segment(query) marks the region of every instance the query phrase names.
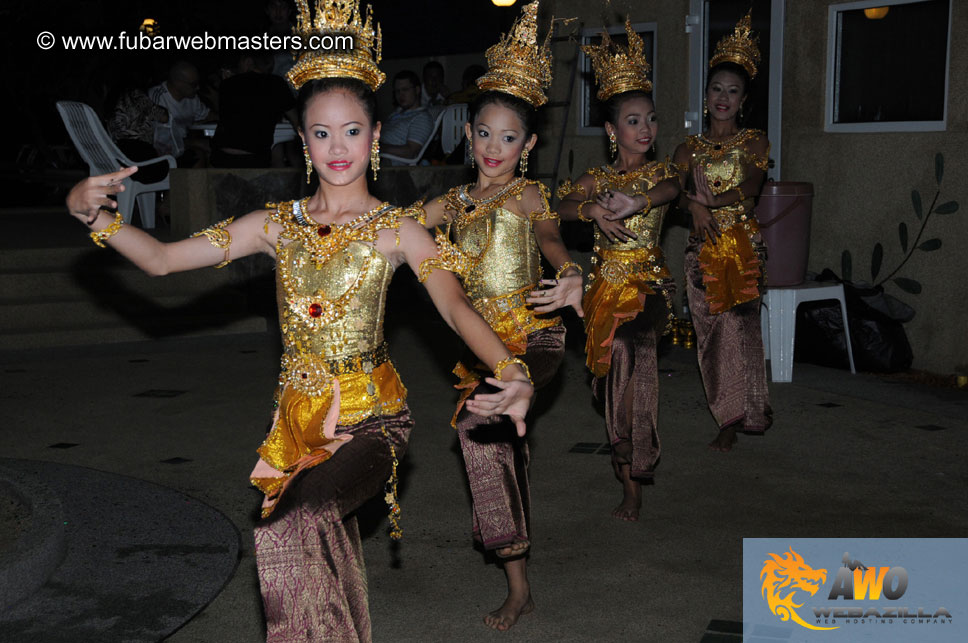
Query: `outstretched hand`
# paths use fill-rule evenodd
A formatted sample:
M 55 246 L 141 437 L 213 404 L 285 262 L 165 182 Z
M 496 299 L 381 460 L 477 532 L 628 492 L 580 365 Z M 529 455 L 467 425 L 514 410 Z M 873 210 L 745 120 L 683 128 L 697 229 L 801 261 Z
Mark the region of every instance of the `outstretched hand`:
M 572 274 L 556 279 L 543 279 L 538 283 L 549 288 L 533 290 L 527 298 L 527 303 L 533 305 L 535 313 L 547 313 L 568 306 L 572 306 L 579 317 L 583 317 L 583 310 L 581 305 L 583 293 L 582 286 L 583 282 L 581 274 Z
M 519 437 L 524 437 L 526 430 L 525 417 L 529 409 L 534 392 L 533 385 L 525 379 L 502 381 L 492 377 L 487 377 L 485 382 L 501 390 L 495 393 L 477 394 L 468 399 L 465 403 L 465 407 L 474 414 L 486 417 L 496 415 L 507 415 L 513 422 Z
M 126 189 L 122 182 L 138 170 L 137 166 L 132 166 L 113 173 L 89 177 L 74 186 L 67 197 L 66 204 L 70 213 L 86 224 L 90 225 L 96 220 L 101 208 L 116 209 L 118 203 L 108 195 L 120 193 Z

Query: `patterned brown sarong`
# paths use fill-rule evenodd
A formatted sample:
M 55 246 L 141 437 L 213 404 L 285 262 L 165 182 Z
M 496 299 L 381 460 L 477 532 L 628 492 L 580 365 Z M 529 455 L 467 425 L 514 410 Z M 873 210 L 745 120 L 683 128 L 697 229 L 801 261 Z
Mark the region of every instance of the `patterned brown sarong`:
M 471 413 L 465 408 L 461 408 L 457 416 L 457 428 L 472 498 L 472 525 L 474 537 L 487 549 L 497 549 L 515 542 L 529 542 L 530 508 L 530 496 L 527 471 L 529 455 L 526 441 L 518 438 L 514 426 L 506 416 L 483 417 Z M 528 365 L 536 390 L 550 382 L 563 359 L 565 330 L 562 325 L 531 332 L 527 337 L 527 351 L 521 357 Z M 473 392 L 480 393 L 493 392 L 493 388 L 482 381 Z
M 742 431 L 760 433 L 766 430 L 772 423 L 772 412 L 769 403 L 760 321 L 760 297 L 740 304 L 718 314 L 710 314 L 698 257 L 703 245 L 696 237 L 690 237 L 685 256 L 687 294 L 697 341 L 698 360 L 709 407 L 720 429 L 739 422 Z M 762 245 L 756 250 L 762 256 Z
M 631 320 L 618 327 L 611 345 L 611 363 L 607 373 L 593 381 L 593 396 L 605 406 L 606 430 L 612 449 L 612 461 L 621 464 L 630 464 L 630 475 L 634 478 L 650 478 L 660 454 L 660 443 L 657 431 L 658 401 L 657 355 L 656 346 L 667 319 L 669 310 L 665 298 L 659 294 L 645 297 L 644 309 Z
M 368 609 L 367 584 L 360 537 L 354 511 L 381 490 L 391 472 L 392 460 L 388 442 L 381 429 L 381 423 L 392 439 L 398 459 L 403 457 L 413 423 L 408 408 L 394 416 L 372 417 L 358 424 L 337 429 L 337 434 L 350 432 L 354 437 L 323 463 L 301 474 L 292 484 L 273 514 L 255 526 L 256 557 L 267 625 L 267 641 L 273 643 L 319 641 L 371 641 L 371 625 Z

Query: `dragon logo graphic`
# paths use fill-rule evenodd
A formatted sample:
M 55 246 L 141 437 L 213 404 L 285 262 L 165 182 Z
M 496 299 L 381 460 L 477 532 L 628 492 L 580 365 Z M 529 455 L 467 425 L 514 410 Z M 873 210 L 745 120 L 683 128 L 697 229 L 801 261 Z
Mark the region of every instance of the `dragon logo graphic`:
M 828 630 L 839 629 L 836 627 L 820 627 L 809 624 L 798 615 L 795 609 L 804 606 L 794 602 L 794 596 L 798 590 L 814 595 L 825 582 L 827 569 L 814 569 L 805 563 L 802 557 L 791 548 L 782 557 L 768 552 L 769 559 L 765 561 L 759 577 L 762 581 L 761 594 L 767 601 L 771 611 L 783 621 L 791 620 L 804 627 L 813 630 Z

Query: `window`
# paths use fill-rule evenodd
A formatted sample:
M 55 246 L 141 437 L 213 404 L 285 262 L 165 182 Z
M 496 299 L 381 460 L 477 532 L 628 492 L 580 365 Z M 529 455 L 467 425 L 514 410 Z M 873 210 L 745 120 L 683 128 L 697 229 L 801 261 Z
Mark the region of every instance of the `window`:
M 581 52 L 579 64 L 580 84 L 578 134 L 604 136 L 605 109 L 603 104 L 596 98 L 597 90 L 590 57 Z M 642 37 L 646 59 L 650 66 L 649 78 L 652 82 L 655 90 L 656 76 L 655 62 L 656 58 L 656 23 L 633 23 L 632 28 Z M 601 43 L 602 27 L 582 29 L 580 44 L 585 45 L 597 45 Z M 623 23 L 608 28 L 609 38 L 622 48 L 627 47 L 628 40 Z
M 948 73 L 950 54 L 951 0 L 867 0 L 829 6 L 827 85 L 825 119 L 825 130 L 835 132 L 936 131 L 946 129 Z

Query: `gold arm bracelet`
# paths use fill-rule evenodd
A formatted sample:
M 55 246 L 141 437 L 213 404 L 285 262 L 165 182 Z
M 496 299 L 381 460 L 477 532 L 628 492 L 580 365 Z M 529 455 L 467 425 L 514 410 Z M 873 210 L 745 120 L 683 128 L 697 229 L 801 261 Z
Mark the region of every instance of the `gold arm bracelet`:
M 561 267 L 557 271 L 555 275 L 556 280 L 562 278 L 562 273 L 571 268 L 573 268 L 577 270 L 579 276 L 583 275 L 583 270 L 580 265 L 572 261 L 568 261 L 561 265 Z
M 191 235 L 192 238 L 203 236 L 207 238 L 212 246 L 224 250 L 224 254 L 223 261 L 213 267 L 217 269 L 227 265 L 232 261 L 229 259 L 230 247 L 232 241 L 231 234 L 224 228 L 235 219 L 233 216 L 226 219 Z
M 739 197 L 738 202 L 742 202 L 746 200 L 746 196 L 742 190 L 739 186 L 733 188 L 735 191 L 739 193 Z
M 502 373 L 504 369 L 512 364 L 518 364 L 524 372 L 529 382 L 533 384 L 529 369 L 524 361 L 517 357 L 512 356 L 501 360 L 496 364 L 493 371 L 496 379 L 503 382 Z
M 90 233 L 90 237 L 96 245 L 102 248 L 106 248 L 104 242 L 120 231 L 124 224 L 123 217 L 119 211 L 115 216 L 114 221 L 102 230 Z
M 591 200 L 587 200 L 580 203 L 576 208 L 577 216 L 580 221 L 587 222 L 593 222 L 593 219 L 590 218 L 583 215 L 582 210 L 583 207 L 594 202 Z

